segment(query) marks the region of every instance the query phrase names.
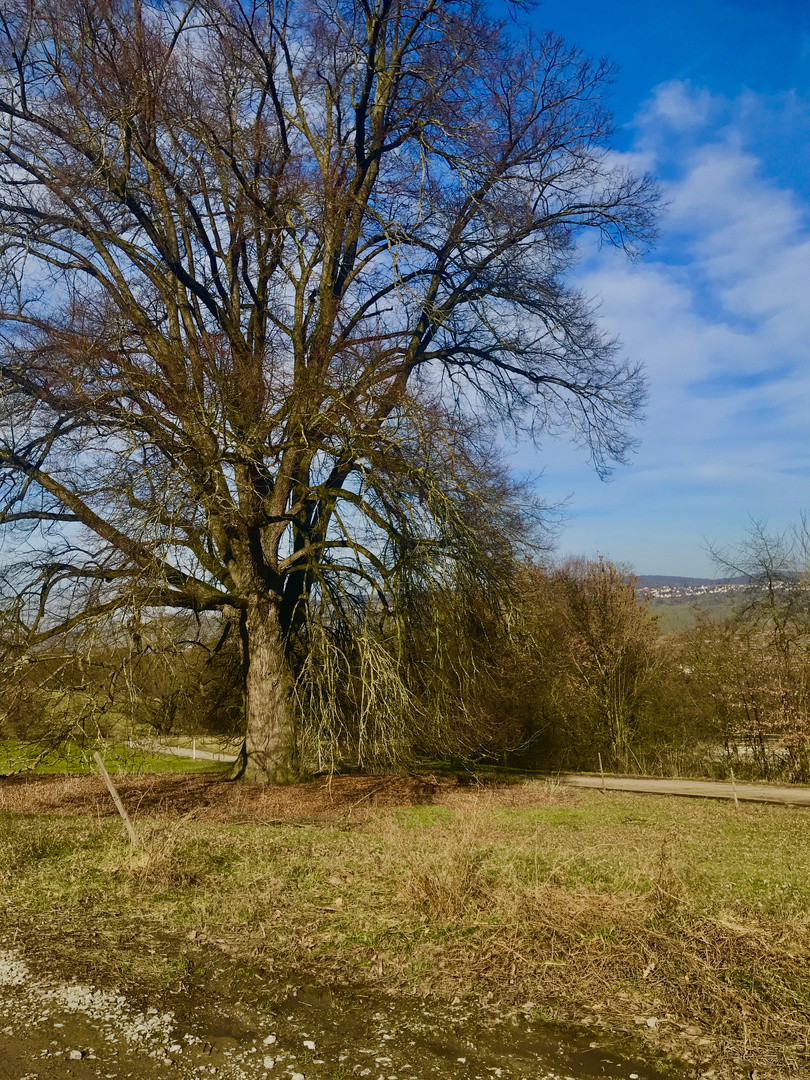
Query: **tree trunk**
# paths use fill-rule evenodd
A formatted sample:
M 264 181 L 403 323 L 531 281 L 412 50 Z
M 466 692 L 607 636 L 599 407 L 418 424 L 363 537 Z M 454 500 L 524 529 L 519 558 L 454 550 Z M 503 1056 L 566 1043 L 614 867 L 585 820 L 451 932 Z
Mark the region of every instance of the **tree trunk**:
M 243 616 L 242 629 L 243 648 L 245 653 L 246 729 L 245 745 L 231 776 L 247 781 L 261 783 L 290 783 L 298 781 L 301 777 L 297 748 L 296 727 L 291 698 L 291 679 L 286 662 L 283 635 L 276 604 L 269 598 L 261 597 L 251 601 Z

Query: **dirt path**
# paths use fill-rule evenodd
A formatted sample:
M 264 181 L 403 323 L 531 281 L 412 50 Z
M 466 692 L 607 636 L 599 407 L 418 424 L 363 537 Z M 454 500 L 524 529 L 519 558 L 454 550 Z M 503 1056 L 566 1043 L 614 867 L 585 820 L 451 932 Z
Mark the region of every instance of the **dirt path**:
M 686 1075 L 678 1070 L 635 1059 L 590 1038 L 573 1036 L 519 1017 L 501 1018 L 463 1004 L 397 1001 L 378 992 L 278 984 L 247 978 L 231 963 L 208 954 L 197 956 L 182 989 L 149 1007 L 138 1006 L 121 993 L 65 981 L 32 971 L 18 952 L 0 950 L 0 1080 L 165 1080 L 184 1080 L 212 1076 L 225 1080 L 476 1080 L 586 1080 L 598 1077 L 653 1080 Z M 276 1000 L 268 1007 L 268 990 Z
M 716 781 L 709 781 L 605 776 L 578 774 L 565 774 L 559 778 L 568 785 L 583 788 L 672 795 L 692 797 L 733 800 L 735 796 L 739 801 L 758 802 L 796 806 L 810 806 L 810 788 L 755 784 L 734 784 Z

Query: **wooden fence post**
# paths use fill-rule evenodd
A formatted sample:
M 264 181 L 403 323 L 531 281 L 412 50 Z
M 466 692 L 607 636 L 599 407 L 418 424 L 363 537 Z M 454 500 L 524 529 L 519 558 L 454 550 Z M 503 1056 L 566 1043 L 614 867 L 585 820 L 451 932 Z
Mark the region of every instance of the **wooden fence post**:
M 105 781 L 117 809 L 124 823 L 129 835 L 132 846 L 138 846 L 139 840 L 122 801 L 106 768 L 100 753 L 96 750 L 94 757 L 99 772 Z

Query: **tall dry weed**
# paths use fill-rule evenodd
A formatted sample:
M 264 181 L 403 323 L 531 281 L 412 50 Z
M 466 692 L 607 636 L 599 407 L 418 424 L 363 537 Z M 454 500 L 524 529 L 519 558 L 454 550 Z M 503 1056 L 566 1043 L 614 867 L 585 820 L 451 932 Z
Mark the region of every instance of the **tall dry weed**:
M 453 921 L 485 904 L 490 896 L 489 884 L 483 870 L 487 853 L 466 848 L 432 858 L 421 869 L 412 871 L 408 889 L 413 905 L 430 918 L 440 922 Z

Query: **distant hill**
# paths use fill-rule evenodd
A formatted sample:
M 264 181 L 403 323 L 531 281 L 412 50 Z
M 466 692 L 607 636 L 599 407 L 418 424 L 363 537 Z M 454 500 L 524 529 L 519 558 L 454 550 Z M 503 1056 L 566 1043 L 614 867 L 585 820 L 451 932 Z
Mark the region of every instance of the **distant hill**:
M 659 575 L 637 575 L 637 582 L 639 587 L 643 588 L 684 587 L 682 588 L 728 584 L 740 584 L 744 582 L 743 578 L 709 578 L 686 577 Z
M 638 593 L 646 597 L 650 612 L 657 617 L 659 630 L 665 634 L 678 633 L 693 625 L 701 617 L 723 622 L 737 611 L 745 595 L 745 581 L 740 578 L 719 578 L 713 579 L 658 575 L 647 575 L 638 578 Z

